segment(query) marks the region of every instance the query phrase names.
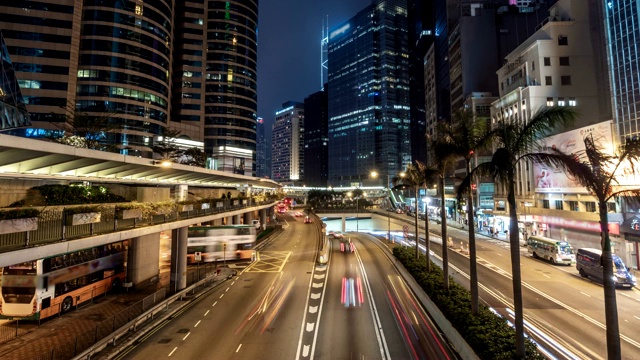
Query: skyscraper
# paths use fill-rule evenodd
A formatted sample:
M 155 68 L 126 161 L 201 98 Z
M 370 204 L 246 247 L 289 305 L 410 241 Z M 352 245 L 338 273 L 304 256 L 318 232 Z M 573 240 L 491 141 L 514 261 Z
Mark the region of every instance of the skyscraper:
M 282 109 L 277 111 L 272 133 L 272 161 L 271 178 L 275 181 L 294 184 L 299 183 L 304 180 L 304 103 L 289 101 L 282 105 Z
M 9 54 L 2 35 L 2 31 L 0 29 L 0 130 L 3 130 L 26 126 L 30 125 L 29 117 L 19 85 L 15 75 Z
M 256 177 L 271 177 L 270 157 L 271 159 L 271 149 L 270 140 L 267 136 L 267 128 L 263 118 L 259 117 L 257 120 L 257 127 L 256 150 Z
M 168 128 L 179 130 L 182 137 L 205 142 L 205 150 L 215 169 L 252 175 L 255 167 L 257 90 L 257 34 L 258 0 L 216 1 L 188 0 L 176 3 L 170 0 L 130 2 L 87 0 L 50 0 L 36 1 L 18 0 L 0 3 L 0 28 L 4 30 L 8 51 L 12 58 L 33 126 L 23 130 L 14 130 L 13 134 L 27 136 L 44 136 L 60 129 L 59 123 L 78 113 L 99 116 L 109 116 L 111 124 L 116 124 L 122 128 L 107 134 L 106 141 L 118 147 L 121 153 L 151 157 L 154 138 Z
M 327 111 L 328 105 L 327 90 L 327 85 L 324 90 L 319 91 L 310 95 L 304 99 L 304 169 L 305 185 L 315 187 L 326 187 L 328 176 L 328 126 Z
M 206 61 L 205 124 L 204 134 L 205 150 L 214 160 L 214 168 L 218 170 L 239 172 L 244 168 L 243 174 L 254 175 L 255 169 L 257 102 L 257 68 L 258 0 L 240 0 L 228 1 L 208 0 L 207 4 Z
M 628 0 L 624 2 L 610 0 L 603 2 L 607 41 L 607 52 L 609 59 L 613 109 L 613 116 L 620 142 L 624 143 L 624 139 L 628 137 L 632 138 L 640 136 L 640 82 L 637 77 L 640 72 L 640 49 L 636 46 L 640 41 L 640 14 L 638 10 L 640 0 Z
M 409 55 L 406 0 L 376 0 L 348 21 L 333 28 L 329 33 L 328 67 L 329 135 L 329 186 L 358 184 L 375 170 L 381 175 L 376 183 L 381 183 L 390 174 L 396 174 L 411 162 L 409 71 Z

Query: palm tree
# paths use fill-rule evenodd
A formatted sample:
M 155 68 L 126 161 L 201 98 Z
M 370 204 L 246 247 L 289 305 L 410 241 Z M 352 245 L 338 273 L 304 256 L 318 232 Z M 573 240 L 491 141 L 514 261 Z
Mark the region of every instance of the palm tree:
M 542 163 L 560 165 L 582 185 L 586 187 L 591 194 L 597 198 L 601 229 L 601 240 L 605 310 L 607 350 L 607 359 L 621 359 L 621 348 L 619 330 L 611 245 L 608 224 L 608 214 L 607 202 L 617 196 L 625 196 L 632 201 L 640 202 L 640 188 L 630 188 L 620 184 L 626 174 L 637 174 L 637 167 L 640 163 L 640 139 L 629 140 L 614 154 L 608 154 L 602 151 L 591 135 L 584 139 L 585 147 L 584 154 L 565 154 L 557 150 L 552 150 L 557 159 L 542 159 Z
M 409 164 L 404 172 L 403 176 L 396 176 L 392 178 L 392 182 L 395 188 L 409 188 L 415 190 L 416 198 L 416 208 L 414 212 L 415 238 L 416 242 L 416 259 L 419 259 L 419 235 L 417 203 L 418 201 L 418 191 L 424 182 L 422 174 L 417 165 Z
M 472 162 L 475 153 L 479 151 L 488 149 L 491 145 L 493 134 L 487 131 L 486 124 L 484 121 L 476 121 L 472 112 L 466 109 L 454 112 L 453 124 L 441 123 L 438 129 L 439 141 L 442 143 L 438 145 L 444 148 L 439 151 L 455 159 L 462 158 L 466 166 L 466 177 L 470 177 Z M 477 266 L 477 261 L 475 237 L 473 195 L 470 186 L 465 187 L 459 186 L 457 193 L 458 202 L 466 193 L 467 213 L 467 220 L 469 225 L 468 240 L 469 244 L 470 270 L 471 308 L 473 316 L 478 314 L 478 300 L 479 296 L 478 289 Z
M 494 128 L 491 132 L 497 142 L 497 147 L 490 162 L 484 163 L 477 166 L 468 177 L 463 180 L 462 187 L 468 187 L 472 177 L 476 174 L 480 176 L 490 175 L 507 186 L 507 200 L 509 209 L 510 225 L 509 238 L 512 267 L 512 275 L 516 338 L 516 356 L 521 359 L 525 357 L 525 342 L 523 320 L 523 305 L 521 281 L 518 222 L 515 195 L 516 166 L 521 160 L 543 161 L 553 161 L 554 155 L 547 153 L 537 153 L 539 140 L 551 134 L 559 128 L 570 125 L 577 115 L 574 110 L 564 107 L 548 107 L 540 110 L 531 116 L 526 123 L 520 120 L 505 119 L 498 121 Z
M 436 182 L 439 173 L 437 169 L 428 166 L 420 161 L 416 160 L 415 162 L 417 170 L 420 172 L 423 181 L 421 185 L 424 189 L 426 195 L 429 184 Z M 426 258 L 426 262 L 427 272 L 431 271 L 430 251 L 429 224 L 428 207 L 425 211 L 425 238 Z

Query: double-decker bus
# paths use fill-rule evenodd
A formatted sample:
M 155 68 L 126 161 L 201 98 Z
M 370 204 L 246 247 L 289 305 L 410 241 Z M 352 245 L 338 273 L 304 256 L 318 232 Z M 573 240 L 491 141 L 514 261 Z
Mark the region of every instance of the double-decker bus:
M 125 268 L 127 240 L 64 254 L 1 268 L 0 285 L 0 319 L 26 319 L 35 320 L 44 318 L 71 310 L 75 305 L 89 300 L 94 297 L 102 295 L 109 290 L 120 285 L 125 280 Z
M 219 260 L 252 259 L 254 252 L 253 248 L 256 241 L 256 228 L 252 225 L 230 225 L 226 226 L 202 226 L 198 227 L 194 226 L 188 228 L 188 242 L 187 253 L 188 263 L 195 263 L 195 252 L 201 253 L 201 262 L 211 262 Z
M 276 209 L 278 213 L 285 213 L 288 209 L 288 207 L 286 203 L 281 201 L 276 205 Z

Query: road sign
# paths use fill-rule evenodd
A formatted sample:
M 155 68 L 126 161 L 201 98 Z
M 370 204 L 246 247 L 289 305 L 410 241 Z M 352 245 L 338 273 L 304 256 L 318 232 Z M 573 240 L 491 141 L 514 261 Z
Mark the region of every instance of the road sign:
M 403 228 L 404 237 L 406 238 L 410 237 L 408 236 L 409 234 L 409 227 L 406 225 L 404 225 Z
M 195 252 L 194 255 L 194 260 L 198 262 L 201 261 L 202 257 L 202 253 L 200 252 Z

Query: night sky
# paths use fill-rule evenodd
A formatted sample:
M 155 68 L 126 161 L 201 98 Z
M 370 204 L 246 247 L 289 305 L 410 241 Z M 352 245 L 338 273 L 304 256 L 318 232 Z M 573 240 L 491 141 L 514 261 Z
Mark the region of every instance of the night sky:
M 321 89 L 320 70 L 320 47 L 323 21 L 328 16 L 330 29 L 351 18 L 359 11 L 371 3 L 371 0 L 259 0 L 258 47 L 258 116 L 264 118 L 270 128 L 277 110 L 281 108 L 281 104 L 289 100 L 303 102 L 305 97 Z

